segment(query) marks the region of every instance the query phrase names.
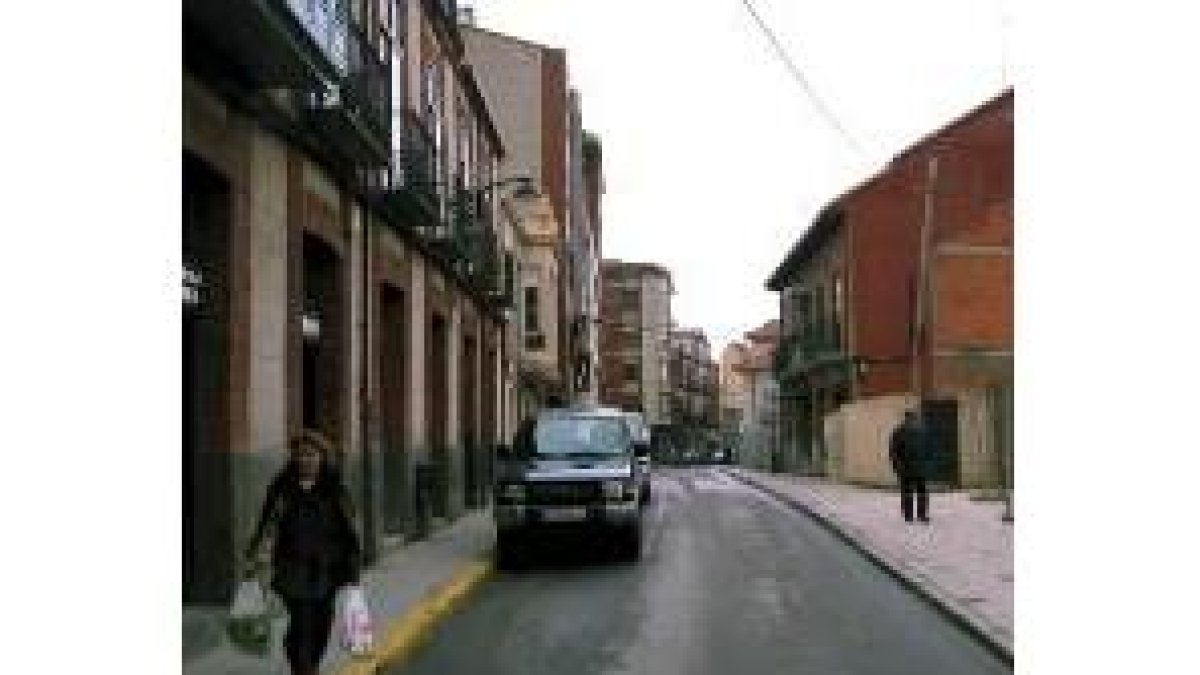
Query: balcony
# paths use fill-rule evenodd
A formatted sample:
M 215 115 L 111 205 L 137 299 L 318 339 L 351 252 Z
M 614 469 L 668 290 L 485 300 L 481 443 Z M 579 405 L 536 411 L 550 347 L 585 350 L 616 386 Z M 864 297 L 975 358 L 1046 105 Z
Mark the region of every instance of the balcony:
M 491 219 L 492 209 L 487 190 L 470 190 L 458 184 L 454 192 L 451 211 L 452 251 L 456 258 L 455 265 L 470 286 L 490 301 L 498 302 L 502 300 L 504 295 L 502 251 Z
M 204 42 L 223 58 L 232 61 L 240 77 L 256 88 L 278 87 L 309 91 L 317 90 L 326 83 L 344 77 L 349 71 L 348 45 L 344 37 L 348 22 L 345 8 L 335 0 L 183 0 L 185 35 L 194 30 L 203 37 Z
M 320 89 L 305 96 L 309 115 L 315 129 L 329 140 L 331 145 L 341 150 L 343 162 L 356 167 L 383 167 L 389 162 L 391 151 L 391 133 L 390 46 L 384 37 L 378 37 L 374 42 L 357 26 L 347 20 L 329 31 L 325 52 L 342 76 Z M 288 0 L 293 3 L 301 0 Z
M 398 120 L 400 127 L 396 140 L 397 144 L 389 166 L 379 174 L 379 180 L 371 189 L 380 207 L 395 220 L 432 233 L 440 229 L 442 225 L 439 204 L 439 192 L 436 176 L 436 158 L 431 134 L 416 114 L 406 108 Z
M 817 370 L 845 364 L 849 361 L 839 338 L 829 330 L 820 331 L 810 329 L 784 337 L 776 351 L 774 369 L 781 380 L 787 380 L 805 377 Z
M 390 64 L 391 45 L 386 34 L 368 35 L 350 18 L 348 6 L 343 0 L 184 0 L 184 51 L 186 67 L 210 77 L 245 101 L 271 101 L 261 112 L 279 118 L 282 130 L 305 137 L 314 150 L 330 163 L 353 169 L 376 167 L 387 162 L 391 103 Z

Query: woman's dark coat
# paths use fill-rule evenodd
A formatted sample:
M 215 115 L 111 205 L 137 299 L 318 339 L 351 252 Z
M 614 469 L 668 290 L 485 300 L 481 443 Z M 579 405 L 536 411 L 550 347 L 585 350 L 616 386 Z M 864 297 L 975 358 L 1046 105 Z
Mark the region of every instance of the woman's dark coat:
M 269 531 L 273 537 L 271 587 L 286 599 L 321 599 L 330 597 L 339 587 L 357 582 L 361 565 L 361 547 L 353 524 L 351 504 L 348 493 L 334 470 L 324 466 L 314 486 L 309 491 L 302 488 L 294 468 L 290 464 L 270 484 L 250 547 L 251 552 L 256 550 L 264 535 Z

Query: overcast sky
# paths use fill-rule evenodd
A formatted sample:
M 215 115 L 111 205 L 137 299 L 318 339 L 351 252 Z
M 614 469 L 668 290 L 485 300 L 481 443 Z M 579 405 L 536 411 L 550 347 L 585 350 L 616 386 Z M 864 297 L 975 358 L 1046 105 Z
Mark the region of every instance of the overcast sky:
M 862 148 L 860 153 L 830 124 L 787 69 L 740 0 L 479 0 L 459 2 L 474 7 L 479 26 L 567 50 L 571 84 L 580 91 L 584 125 L 603 139 L 605 177 L 603 254 L 607 258 L 658 262 L 671 269 L 677 289 L 672 308 L 679 325 L 705 329 L 715 349 L 778 314 L 777 296 L 765 290 L 764 282 L 825 202 L 875 171 L 910 143 L 999 92 L 1007 84 L 1005 62 L 1011 55 L 1011 21 L 1008 3 L 1000 0 L 838 0 L 834 2 L 750 0 L 816 91 Z

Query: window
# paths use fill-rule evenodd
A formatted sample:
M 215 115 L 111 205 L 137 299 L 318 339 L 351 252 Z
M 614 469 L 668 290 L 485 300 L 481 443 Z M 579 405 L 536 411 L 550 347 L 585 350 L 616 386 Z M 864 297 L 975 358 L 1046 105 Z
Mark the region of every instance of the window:
M 427 63 L 424 68 L 422 76 L 423 104 L 426 128 L 433 138 L 435 161 L 438 165 L 440 176 L 445 169 L 446 155 L 444 148 L 444 138 L 442 94 L 442 85 L 438 63 Z
M 539 421 L 534 432 L 534 447 L 520 447 L 523 452 L 541 455 L 618 455 L 626 451 L 632 441 L 627 426 L 620 419 L 607 417 L 579 417 L 552 418 Z
M 540 333 L 539 300 L 539 290 L 537 286 L 529 286 L 525 288 L 524 299 L 525 333 Z
M 635 382 L 640 379 L 640 369 L 637 363 L 628 362 L 623 365 L 623 380 Z
M 842 343 L 842 326 L 845 313 L 843 279 L 836 274 L 833 278 L 832 289 L 832 323 L 831 328 L 833 343 L 840 347 Z
M 827 288 L 823 285 L 816 287 L 814 295 L 814 304 L 812 314 L 812 324 L 814 334 L 823 347 L 828 335 L 829 321 L 829 296 Z
M 469 115 L 467 106 L 463 98 L 459 95 L 456 107 L 458 112 L 459 132 L 459 154 L 458 158 L 460 175 L 465 187 L 470 188 L 474 187 L 475 169 L 475 159 L 473 151 L 473 130 L 474 122 Z
M 805 334 L 810 330 L 812 322 L 812 298 L 809 292 L 805 291 L 800 291 L 795 295 L 794 314 L 794 322 L 793 327 L 796 332 L 800 334 Z

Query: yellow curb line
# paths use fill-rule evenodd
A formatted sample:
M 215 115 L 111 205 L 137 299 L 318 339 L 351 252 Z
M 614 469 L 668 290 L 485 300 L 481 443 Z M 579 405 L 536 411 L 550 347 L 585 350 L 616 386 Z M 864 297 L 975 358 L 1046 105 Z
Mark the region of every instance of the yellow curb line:
M 437 624 L 460 607 L 473 591 L 492 575 L 494 568 L 490 561 L 476 561 L 465 565 L 446 583 L 423 598 L 406 614 L 390 624 L 370 656 L 355 659 L 341 668 L 338 675 L 374 675 L 386 667 L 394 666 L 409 659 L 428 640 Z

